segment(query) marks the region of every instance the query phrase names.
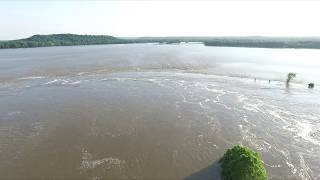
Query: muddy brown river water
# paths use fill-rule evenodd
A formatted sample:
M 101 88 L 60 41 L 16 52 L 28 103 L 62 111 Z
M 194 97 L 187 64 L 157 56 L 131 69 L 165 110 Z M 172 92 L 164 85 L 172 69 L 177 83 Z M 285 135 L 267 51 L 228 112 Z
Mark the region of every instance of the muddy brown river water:
M 0 179 L 199 179 L 217 179 L 219 175 L 218 161 L 226 150 L 236 144 L 243 144 L 257 151 L 262 157 L 270 179 L 320 179 L 320 92 L 316 82 L 319 82 L 320 50 L 229 48 L 207 47 L 200 44 L 172 45 L 132 44 L 130 45 L 110 45 L 0 50 Z M 297 79 L 287 88 L 284 83 L 286 72 L 297 72 Z M 316 89 L 307 89 L 306 83 L 311 81 L 316 83 Z

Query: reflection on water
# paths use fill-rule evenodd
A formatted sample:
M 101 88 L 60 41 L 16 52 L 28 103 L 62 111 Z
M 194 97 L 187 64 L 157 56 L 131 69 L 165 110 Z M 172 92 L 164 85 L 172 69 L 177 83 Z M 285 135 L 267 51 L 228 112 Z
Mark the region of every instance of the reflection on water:
M 105 46 L 64 47 L 11 50 L 0 51 L 0 65 L 1 71 L 0 98 L 0 173 L 3 178 L 21 179 L 62 178 L 85 179 L 177 179 L 213 178 L 208 172 L 212 170 L 215 176 L 219 174 L 216 170 L 216 163 L 227 148 L 239 143 L 249 146 L 261 154 L 270 179 L 320 179 L 320 93 L 318 89 L 308 90 L 302 81 L 294 83 L 287 90 L 283 81 L 266 82 L 269 77 L 255 74 L 259 69 L 248 70 L 238 65 L 239 72 L 244 72 L 259 78 L 255 83 L 252 78 L 230 77 L 227 70 L 231 70 L 229 62 L 234 62 L 239 57 L 238 63 L 257 59 L 259 53 L 271 54 L 272 50 L 237 48 L 230 49 L 234 57 L 228 53 L 228 48 L 215 48 L 196 45 L 175 46 L 165 45 L 113 45 Z M 283 66 L 273 62 L 269 66 Z M 303 66 L 313 74 L 312 68 Z M 295 50 L 283 50 L 298 54 Z M 241 54 L 245 51 L 255 55 Z M 272 71 L 273 76 L 277 76 L 277 71 Z M 316 51 L 310 54 L 320 54 Z M 312 62 L 313 56 L 309 54 Z

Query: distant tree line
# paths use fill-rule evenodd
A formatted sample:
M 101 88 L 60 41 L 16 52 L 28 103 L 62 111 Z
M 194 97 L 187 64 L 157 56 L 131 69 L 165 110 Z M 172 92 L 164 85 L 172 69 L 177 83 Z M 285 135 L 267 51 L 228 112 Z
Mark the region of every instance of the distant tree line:
M 57 46 L 87 45 L 102 44 L 115 44 L 138 43 L 150 43 L 173 44 L 183 42 L 203 42 L 207 46 L 237 47 L 250 47 L 273 48 L 297 48 L 316 49 L 320 49 L 320 39 L 316 37 L 303 37 L 299 38 L 289 37 L 284 38 L 270 37 L 152 37 L 130 38 L 118 38 L 110 36 L 104 35 L 87 35 L 65 34 L 54 34 L 52 35 L 35 35 L 25 39 L 16 40 L 8 41 L 0 41 L 0 48 L 23 48 L 34 47 Z
M 53 35 L 35 35 L 25 39 L 16 40 L 8 41 L 0 41 L 0 48 L 21 48 L 36 47 L 57 46 L 62 46 L 83 45 L 104 44 L 119 44 L 130 43 L 130 41 L 113 37 L 112 36 L 98 35 L 86 35 L 64 34 L 55 34 Z
M 214 40 L 208 40 L 203 43 L 207 46 L 212 46 L 233 47 L 246 47 L 275 48 L 296 48 L 315 49 L 320 49 L 320 41 L 316 40 L 288 40 L 290 41 L 282 40 L 257 40 L 251 39 L 253 40 L 239 39 L 218 39 Z

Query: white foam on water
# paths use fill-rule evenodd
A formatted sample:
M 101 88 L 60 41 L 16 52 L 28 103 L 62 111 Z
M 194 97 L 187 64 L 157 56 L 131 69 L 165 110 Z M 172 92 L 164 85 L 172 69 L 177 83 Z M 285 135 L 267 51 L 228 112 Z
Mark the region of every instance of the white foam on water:
M 297 169 L 294 165 L 291 160 L 290 154 L 286 149 L 286 153 L 284 150 L 280 149 L 279 149 L 275 146 L 273 146 L 275 150 L 281 153 L 285 158 L 285 162 L 289 168 L 291 173 L 294 175 L 297 173 Z
M 249 102 L 244 101 L 244 105 L 242 107 L 247 110 L 250 111 L 258 113 L 256 112 L 262 112 L 262 111 L 261 107 L 263 106 L 263 102 L 261 100 L 259 103 L 259 101 L 251 103 Z
M 104 158 L 95 160 L 93 160 L 93 156 L 87 150 L 83 149 L 82 152 L 82 159 L 80 167 L 80 169 L 86 170 L 84 169 L 93 169 L 95 168 L 103 165 L 105 169 L 117 168 L 121 168 L 121 166 L 126 162 L 123 160 L 121 160 L 117 158 L 111 157 Z
M 80 79 L 79 81 L 75 81 L 68 84 L 73 85 L 80 84 L 82 81 Z
M 114 81 L 123 82 L 129 80 L 134 80 L 132 78 L 128 78 L 116 77 L 107 77 L 109 78 L 104 78 L 100 80 L 103 81 Z
M 220 88 L 217 89 L 215 84 L 209 83 L 205 83 L 195 82 L 194 85 L 194 87 L 199 88 L 204 91 L 209 92 L 215 95 L 215 99 L 213 99 L 205 98 L 205 101 L 203 102 L 207 102 L 211 101 L 216 104 L 220 105 L 229 110 L 233 109 L 232 108 L 222 102 L 221 97 L 227 94 L 228 94 L 229 91 L 225 91 L 224 89 Z M 202 102 L 199 102 L 199 104 L 202 108 Z M 233 93 L 235 92 L 230 92 Z
M 248 97 L 244 96 L 246 95 L 241 94 L 237 96 L 239 102 L 241 103 L 248 99 Z
M 319 116 L 309 115 L 303 114 L 298 116 L 300 116 L 300 118 L 305 119 L 315 120 L 320 121 L 320 117 Z
M 290 169 L 293 175 L 295 175 L 297 171 L 297 170 L 294 165 L 290 162 L 286 160 L 286 163 Z
M 295 127 L 292 122 L 288 121 L 285 117 L 281 116 L 279 112 L 279 109 L 266 109 L 266 111 L 265 111 L 268 115 L 273 117 L 272 120 L 277 121 L 275 122 L 279 123 L 279 119 L 283 124 L 284 122 L 284 125 L 282 125 L 282 128 L 291 132 L 295 132 L 297 131 Z
M 46 77 L 44 76 L 28 76 L 26 77 L 19 78 L 17 79 L 24 80 L 29 80 L 38 79 L 42 79 Z
M 277 119 L 282 121 L 284 124 L 282 128 L 288 131 L 296 133 L 298 137 L 300 137 L 305 140 L 316 145 L 320 145 L 320 142 L 316 139 L 311 136 L 313 129 L 316 125 L 311 121 L 318 120 L 318 117 L 310 115 L 300 114 L 295 114 L 289 111 L 284 110 L 279 107 L 275 106 L 271 109 L 266 110 L 270 116 L 271 115 Z M 270 104 L 269 109 L 271 106 Z
M 59 81 L 60 80 L 57 79 L 50 81 L 44 84 L 46 84 L 47 85 L 55 83 Z
M 320 146 L 320 142 L 316 139 L 314 139 L 311 135 L 313 129 L 313 125 L 311 123 L 305 122 L 297 122 L 297 127 L 299 127 L 299 131 L 298 136 L 299 136 L 305 140 L 312 143 Z
M 309 167 L 305 161 L 303 156 L 301 155 L 303 154 L 299 154 L 299 157 L 301 169 L 299 171 L 299 176 L 304 180 L 308 180 L 313 178 L 311 178 L 312 176 L 312 171 Z
M 275 165 L 271 165 L 264 162 L 263 163 L 263 164 L 269 167 L 274 168 L 278 168 L 283 167 L 279 164 Z
M 61 80 L 61 84 L 64 85 L 68 83 L 70 81 L 66 80 Z
M 256 127 L 256 124 L 252 123 L 248 120 L 248 117 L 244 112 L 243 117 L 243 121 L 252 126 L 252 127 Z
M 12 112 L 8 112 L 7 115 L 13 117 L 11 116 L 16 116 L 21 114 L 23 112 L 19 111 L 10 111 Z
M 78 75 L 79 76 L 89 73 L 87 72 L 80 72 L 76 74 Z
M 250 132 L 250 128 L 249 127 L 242 124 L 239 125 L 239 126 L 241 133 L 242 137 L 242 141 L 245 141 L 249 143 L 251 147 L 252 146 L 255 147 L 257 150 L 267 152 L 272 148 L 272 145 L 265 140 L 257 137 L 256 135 Z
M 68 83 L 69 83 L 69 81 L 64 79 L 55 79 L 51 81 L 45 83 L 45 85 L 58 84 L 64 85 Z
M 33 123 L 32 126 L 32 133 L 28 136 L 30 137 L 39 136 L 44 129 L 45 128 L 45 124 L 46 123 L 37 121 Z
M 320 145 L 320 141 L 311 136 L 313 130 L 315 126 L 315 122 L 319 121 L 319 117 L 317 115 L 303 114 L 299 114 L 299 112 L 292 112 L 275 105 L 266 103 L 259 99 L 255 98 L 249 98 L 243 94 L 237 96 L 238 102 L 243 103 L 243 109 L 256 113 L 261 113 L 273 117 L 271 120 L 281 126 L 285 130 L 291 132 L 296 135 L 292 137 L 298 141 L 300 140 L 295 137 L 300 137 L 305 140 L 311 143 L 316 145 Z M 244 122 L 249 123 L 247 117 L 243 116 Z

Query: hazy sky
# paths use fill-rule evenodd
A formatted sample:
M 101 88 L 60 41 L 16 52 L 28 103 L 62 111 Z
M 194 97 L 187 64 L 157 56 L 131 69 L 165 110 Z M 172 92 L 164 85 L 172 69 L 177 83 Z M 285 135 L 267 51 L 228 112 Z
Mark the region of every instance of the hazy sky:
M 135 36 L 251 36 L 255 35 L 266 36 L 320 36 L 320 2 L 310 1 L 306 2 L 302 1 L 270 1 L 266 2 L 260 1 L 176 1 L 105 1 L 53 1 L 49 2 L 33 1 L 17 1 L 13 2 L 7 1 L 0 1 L 0 39 L 11 39 L 22 38 L 36 34 L 68 33 L 87 34 L 103 34 L 124 37 Z

